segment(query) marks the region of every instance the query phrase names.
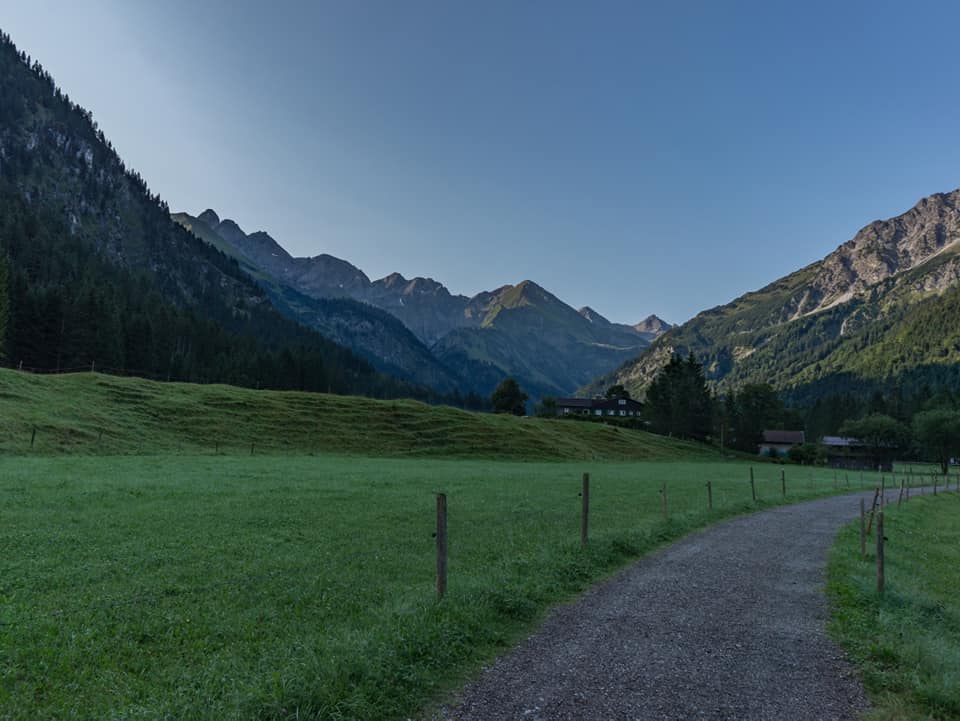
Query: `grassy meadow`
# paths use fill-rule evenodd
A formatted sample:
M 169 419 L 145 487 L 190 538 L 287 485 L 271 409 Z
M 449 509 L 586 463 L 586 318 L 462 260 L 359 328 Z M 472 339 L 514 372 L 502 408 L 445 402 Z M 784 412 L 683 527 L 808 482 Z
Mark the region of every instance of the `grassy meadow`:
M 889 505 L 884 515 L 885 557 L 885 591 L 881 598 L 876 592 L 875 537 L 868 539 L 866 560 L 859 557 L 859 523 L 844 527 L 831 553 L 829 568 L 829 591 L 833 605 L 832 632 L 859 666 L 874 707 L 865 717 L 871 721 L 944 721 L 960 718 L 960 511 L 960 495 L 954 490 L 934 496 L 928 491 L 924 496 L 914 495 L 900 509 Z
M 727 457 L 707 447 L 592 423 L 479 415 L 417 403 L 162 383 L 89 374 L 43 377 L 0 370 L 0 719 L 402 719 L 419 715 L 534 626 L 544 611 L 659 545 L 721 518 L 781 502 L 780 470 L 785 468 L 788 502 L 858 488 L 861 477 Z M 435 493 L 449 494 L 449 594 L 439 603 L 435 597 Z M 580 548 L 581 475 L 591 473 L 590 544 Z M 751 501 L 749 464 L 754 463 L 758 503 Z M 665 482 L 669 519 L 662 516 L 660 489 Z M 714 511 L 707 511 L 707 480 L 712 482 Z
M 259 391 L 228 386 L 167 383 L 89 373 L 41 376 L 0 369 L 0 453 L 37 455 L 66 454 L 113 455 L 117 454 L 196 453 L 331 453 L 402 457 L 493 458 L 522 460 L 603 459 L 716 459 L 719 454 L 705 446 L 600 424 L 555 419 L 547 420 L 472 413 L 449 407 L 435 407 L 409 400 L 386 401 L 313 393 Z
M 559 463 L 309 456 L 135 456 L 105 457 L 0 457 L 0 719 L 87 718 L 400 719 L 416 714 L 525 632 L 546 609 L 654 547 L 720 517 L 752 509 L 747 465 L 739 462 L 593 462 Z M 434 597 L 436 491 L 448 493 L 450 559 L 448 596 L 439 604 Z M 831 473 L 810 480 L 806 469 L 787 468 L 789 500 L 835 492 Z M 579 547 L 580 476 L 591 471 L 591 542 L 585 552 Z M 756 466 L 760 506 L 779 501 L 779 466 Z M 662 520 L 659 489 L 667 481 L 669 521 Z M 715 511 L 708 514 L 705 480 L 713 482 Z

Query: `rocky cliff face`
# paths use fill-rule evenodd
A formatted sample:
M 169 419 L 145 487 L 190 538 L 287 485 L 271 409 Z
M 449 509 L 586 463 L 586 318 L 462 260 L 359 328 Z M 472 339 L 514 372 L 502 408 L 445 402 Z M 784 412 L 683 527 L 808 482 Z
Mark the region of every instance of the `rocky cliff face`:
M 705 311 L 687 323 L 668 331 L 639 357 L 588 386 L 592 390 L 612 382 L 623 382 L 636 393 L 640 393 L 674 352 L 693 352 L 704 361 L 709 380 L 722 386 L 764 381 L 783 388 L 826 382 L 830 374 L 861 374 L 857 377 L 897 376 L 922 363 L 936 364 L 951 356 L 947 352 L 933 358 L 920 354 L 906 366 L 895 358 L 902 355 L 887 344 L 883 359 L 868 351 L 871 344 L 879 344 L 894 327 L 901 328 L 921 305 L 955 288 L 960 278 L 960 190 L 925 197 L 907 212 L 887 220 L 872 222 L 822 260 L 722 306 Z M 864 366 L 866 357 L 872 358 L 869 370 Z

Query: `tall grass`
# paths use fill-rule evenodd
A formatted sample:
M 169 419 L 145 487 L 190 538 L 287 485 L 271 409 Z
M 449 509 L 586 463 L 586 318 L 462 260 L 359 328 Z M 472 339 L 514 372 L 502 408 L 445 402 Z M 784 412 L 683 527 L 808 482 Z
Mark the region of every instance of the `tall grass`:
M 544 610 L 659 544 L 719 518 L 752 509 L 746 463 L 536 463 L 347 457 L 204 456 L 0 458 L 0 719 L 85 718 L 401 719 L 415 714 L 530 629 Z M 448 493 L 450 546 L 449 595 L 439 604 L 434 597 L 434 492 Z M 788 501 L 835 492 L 831 472 L 787 468 Z M 579 548 L 580 475 L 591 471 L 591 540 L 586 550 Z M 780 502 L 779 466 L 756 467 L 760 506 Z M 659 489 L 666 480 L 670 521 L 662 521 Z M 705 481 L 713 481 L 715 511 L 708 514 Z
M 829 567 L 829 592 L 833 606 L 832 632 L 858 664 L 875 708 L 865 716 L 873 721 L 943 721 L 960 718 L 960 520 L 960 494 L 954 491 L 933 496 L 928 492 L 923 496 L 913 496 L 901 509 L 889 505 L 884 515 L 885 557 L 885 590 L 882 596 L 876 593 L 875 540 L 869 539 L 867 559 L 861 560 L 859 552 L 859 524 L 852 524 L 841 531 L 831 553 Z

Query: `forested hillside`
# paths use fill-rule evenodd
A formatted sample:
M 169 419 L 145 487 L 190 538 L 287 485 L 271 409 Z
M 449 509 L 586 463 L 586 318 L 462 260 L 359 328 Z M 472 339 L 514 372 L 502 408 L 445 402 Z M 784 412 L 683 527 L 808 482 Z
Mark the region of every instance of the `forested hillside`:
M 51 370 L 91 365 L 180 380 L 377 395 L 422 395 L 421 391 L 378 372 L 351 352 L 282 316 L 271 305 L 262 291 L 229 257 L 202 242 L 170 219 L 167 204 L 151 192 L 143 178 L 124 164 L 86 110 L 71 102 L 39 64 L 17 50 L 7 35 L 0 38 L 0 358 L 5 364 Z

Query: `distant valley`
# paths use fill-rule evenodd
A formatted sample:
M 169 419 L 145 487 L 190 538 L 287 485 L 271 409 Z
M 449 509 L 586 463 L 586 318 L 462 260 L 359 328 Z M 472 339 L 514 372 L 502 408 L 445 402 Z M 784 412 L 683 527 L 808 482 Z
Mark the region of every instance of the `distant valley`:
M 576 310 L 530 280 L 469 296 L 451 294 L 441 283 L 429 278 L 408 279 L 396 273 L 374 281 L 347 261 L 323 254 L 310 258 L 294 258 L 266 232 L 245 233 L 233 220 L 223 220 L 211 209 L 196 216 L 176 212 L 172 217 L 188 230 L 233 258 L 262 285 L 278 309 L 362 355 L 380 369 L 440 391 L 487 394 L 505 377 L 513 375 L 532 396 L 568 394 L 591 380 L 635 356 L 671 326 L 653 315 L 634 326 L 613 323 L 588 307 Z

